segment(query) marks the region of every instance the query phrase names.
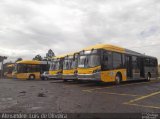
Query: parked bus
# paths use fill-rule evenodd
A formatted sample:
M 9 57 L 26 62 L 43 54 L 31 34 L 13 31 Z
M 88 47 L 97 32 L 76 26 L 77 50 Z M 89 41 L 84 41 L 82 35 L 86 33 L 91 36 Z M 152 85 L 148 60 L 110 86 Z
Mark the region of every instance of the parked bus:
M 158 67 L 157 58 L 149 56 L 127 49 L 116 46 L 103 44 L 97 44 L 97 45 L 86 48 L 82 51 L 80 52 L 80 56 L 78 66 L 78 79 L 81 80 L 90 80 L 108 82 L 114 82 L 118 85 L 121 81 L 136 80 L 145 79 L 150 80 L 150 78 L 156 78 L 158 73 L 157 69 Z
M 63 80 L 65 81 L 69 80 L 73 80 L 77 79 L 77 73 L 78 59 L 78 54 L 80 53 L 70 53 L 72 54 L 68 54 L 68 55 L 64 57 L 63 68 Z
M 62 79 L 63 65 L 63 63 L 65 55 L 62 55 L 58 56 L 52 58 L 54 59 L 52 59 L 50 67 L 49 72 L 48 78 L 51 79 Z
M 15 63 L 15 69 L 13 73 L 12 72 L 13 78 L 22 79 L 28 79 L 32 80 L 36 79 L 40 79 L 41 74 L 45 71 L 48 71 L 49 69 L 49 63 L 47 61 L 43 61 L 29 60 L 22 60 L 24 61 L 19 61 Z
M 5 69 L 4 76 L 7 78 L 12 78 L 12 73 L 14 69 L 14 64 L 8 64 Z

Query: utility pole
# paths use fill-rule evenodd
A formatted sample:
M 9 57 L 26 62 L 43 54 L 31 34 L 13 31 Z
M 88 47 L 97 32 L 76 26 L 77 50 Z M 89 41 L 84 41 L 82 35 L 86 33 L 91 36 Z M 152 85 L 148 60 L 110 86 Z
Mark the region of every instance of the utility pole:
M 4 59 L 5 60 L 8 58 L 5 56 L 0 56 L 1 68 L 1 80 L 3 77 L 3 71 L 4 73 L 3 68 L 4 70 L 3 66 Z

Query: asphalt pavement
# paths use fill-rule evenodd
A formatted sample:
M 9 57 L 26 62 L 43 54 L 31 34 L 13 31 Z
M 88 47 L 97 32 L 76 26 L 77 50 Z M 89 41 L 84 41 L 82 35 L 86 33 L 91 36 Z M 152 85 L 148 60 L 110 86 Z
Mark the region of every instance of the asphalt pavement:
M 152 80 L 150 82 L 144 81 L 125 82 L 119 85 L 115 85 L 111 83 L 106 83 L 84 82 L 74 82 L 70 81 L 68 82 L 64 82 L 60 80 L 34 81 L 27 81 L 7 79 L 0 79 L 0 113 L 6 112 L 25 113 L 33 113 L 40 112 L 47 113 L 51 112 L 60 113 L 134 113 L 153 112 L 157 113 L 160 112 L 160 79 Z

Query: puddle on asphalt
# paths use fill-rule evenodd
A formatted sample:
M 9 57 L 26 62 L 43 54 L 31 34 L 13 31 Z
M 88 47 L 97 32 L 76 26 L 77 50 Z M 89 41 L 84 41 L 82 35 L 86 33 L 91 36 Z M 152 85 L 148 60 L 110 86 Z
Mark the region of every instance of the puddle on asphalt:
M 43 107 L 31 107 L 31 110 L 36 110 L 41 108 Z
M 1 98 L 0 100 L 4 102 L 5 101 L 12 101 L 14 99 L 12 98 L 8 97 L 10 98 Z

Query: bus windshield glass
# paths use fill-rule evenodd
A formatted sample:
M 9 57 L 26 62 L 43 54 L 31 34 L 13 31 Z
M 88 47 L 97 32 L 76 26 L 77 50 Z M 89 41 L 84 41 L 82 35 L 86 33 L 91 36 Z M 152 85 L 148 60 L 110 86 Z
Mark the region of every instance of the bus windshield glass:
M 7 69 L 7 73 L 12 73 L 12 72 L 14 69 L 14 67 L 10 67 Z
M 74 58 L 74 56 L 67 56 L 69 57 L 65 57 L 65 59 L 63 63 L 63 69 L 65 70 L 69 69 L 67 70 L 71 69 L 75 69 L 77 66 L 77 61 L 78 63 L 77 58 L 78 57 Z
M 56 60 L 55 62 L 54 60 L 50 66 L 50 70 L 60 70 L 61 69 L 60 66 L 60 60 Z
M 17 65 L 16 62 L 13 70 L 13 72 L 17 72 Z
M 88 55 L 84 55 L 80 56 L 78 67 L 81 68 L 88 68 L 95 67 L 100 65 L 100 56 L 97 54 L 90 54 Z
M 72 64 L 73 60 L 74 59 L 65 59 L 63 63 L 63 68 L 64 70 L 71 69 Z
M 78 59 L 75 59 L 72 63 L 71 68 L 73 69 L 77 68 Z

